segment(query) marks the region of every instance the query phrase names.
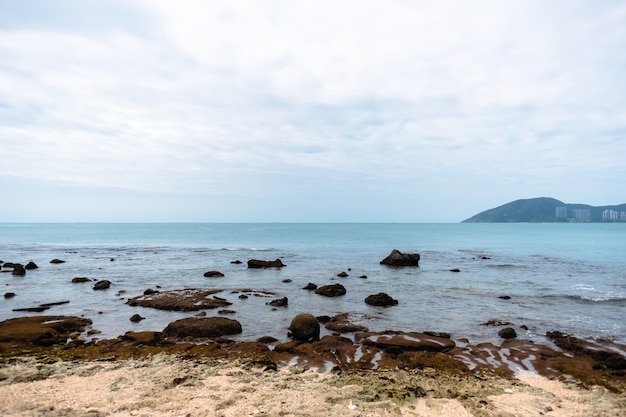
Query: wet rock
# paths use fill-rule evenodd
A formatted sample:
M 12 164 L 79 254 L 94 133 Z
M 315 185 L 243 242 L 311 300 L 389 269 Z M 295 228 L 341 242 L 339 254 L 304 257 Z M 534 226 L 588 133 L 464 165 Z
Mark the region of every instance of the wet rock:
M 194 338 L 212 338 L 242 333 L 242 328 L 240 323 L 235 320 L 221 317 L 198 318 L 194 317 L 177 320 L 171 323 L 164 329 L 163 333 L 166 337 L 181 338 L 191 337 Z
M 42 312 L 47 310 L 51 307 L 41 306 L 38 306 L 36 307 L 17 308 L 12 310 L 12 311 L 17 312 Z
M 24 276 L 26 273 L 26 271 L 23 265 L 18 263 L 14 264 L 13 263 L 13 268 L 12 275 L 15 276 Z
M 93 290 L 102 290 L 110 288 L 111 282 L 108 280 L 103 280 L 99 281 L 94 285 Z
M 145 319 L 145 317 L 143 317 L 138 314 L 135 314 L 130 317 L 130 321 L 134 323 L 137 323 Z
M 234 260 L 236 261 L 231 261 L 231 264 L 242 264 L 242 261 L 238 260 Z
M 489 320 L 489 321 L 482 323 L 479 325 L 488 326 L 509 326 L 513 323 L 507 321 L 493 320 Z
M 282 280 L 282 283 L 289 283 L 293 282 L 293 280 L 288 278 L 289 279 L 286 279 Z
M 554 344 L 563 349 L 579 355 L 584 355 L 589 357 L 598 362 L 600 367 L 605 367 L 610 369 L 619 370 L 626 369 L 626 357 L 619 354 L 616 352 L 624 352 L 624 347 L 617 345 L 609 340 L 603 338 L 598 342 L 590 340 L 585 340 L 557 331 L 547 332 L 546 335 Z
M 212 271 L 205 272 L 203 276 L 206 277 L 224 277 L 224 274 L 219 271 L 214 270 Z
M 259 343 L 268 344 L 272 344 L 278 342 L 278 339 L 275 338 L 271 336 L 264 336 L 257 339 L 258 344 Z
M 64 260 L 57 259 L 56 258 L 49 262 L 53 264 L 59 264 L 67 262 Z
M 38 268 L 38 266 L 32 261 L 30 261 L 24 268 L 27 270 L 33 270 Z
M 70 281 L 73 283 L 82 283 L 89 282 L 93 281 L 89 278 L 87 277 L 75 277 Z
M 356 333 L 355 339 L 365 345 L 376 346 L 383 349 L 395 348 L 404 351 L 416 351 L 445 352 L 455 348 L 455 342 L 450 339 L 428 335 L 424 333 L 413 332 L 387 331 L 385 332 L 376 332 Z
M 379 263 L 384 265 L 393 266 L 419 266 L 420 254 L 407 254 L 403 253 L 396 249 L 393 249 L 391 253 L 384 259 Z
M 68 316 L 36 316 L 32 317 L 24 317 L 11 319 L 0 322 L 0 343 L 10 342 L 14 345 L 23 346 L 27 345 L 46 346 L 51 346 L 57 344 L 65 344 L 71 333 L 84 331 L 86 327 L 92 324 L 91 320 L 84 318 Z
M 367 279 L 368 278 L 367 275 L 362 275 L 358 277 L 362 279 Z
M 315 290 L 319 287 L 316 284 L 312 283 L 309 282 L 303 289 L 308 290 Z
M 500 299 L 506 300 L 510 300 L 511 298 L 511 297 L 507 295 L 505 295 L 497 297 Z
M 328 319 L 324 323 L 324 327 L 329 330 L 334 332 L 341 333 L 345 333 L 366 332 L 370 330 L 367 327 L 350 322 L 348 313 L 342 313 Z
M 293 318 L 289 327 L 292 338 L 298 341 L 305 341 L 318 340 L 320 333 L 320 326 L 316 319 L 312 314 L 306 313 L 302 313 Z
M 517 337 L 517 334 L 515 330 L 511 327 L 508 327 L 501 329 L 498 333 L 499 336 L 504 339 L 512 339 Z
M 386 293 L 381 292 L 377 294 L 371 295 L 365 298 L 365 302 L 370 305 L 386 307 L 396 305 L 398 304 L 398 301 L 394 299 Z
M 319 287 L 315 290 L 315 293 L 321 295 L 328 297 L 334 297 L 341 296 L 346 294 L 346 290 L 344 286 L 340 284 L 332 284 Z
M 121 340 L 126 341 L 138 346 L 142 345 L 149 346 L 158 346 L 164 343 L 163 336 L 162 332 L 148 331 L 139 332 L 127 331 L 124 335 L 120 337 Z
M 160 292 L 151 288 L 149 288 L 145 290 L 143 294 L 146 296 L 159 293 Z
M 12 292 L 8 292 L 4 294 L 4 298 L 7 299 L 8 299 L 12 298 L 16 296 L 16 293 Z
M 452 268 L 454 269 L 450 269 L 450 272 L 461 272 L 459 268 Z
M 273 300 L 268 303 L 267 304 L 271 306 L 278 307 L 284 307 L 288 306 L 288 299 L 287 297 L 283 297 L 283 298 Z
M 236 314 L 236 312 L 235 310 L 223 309 L 218 311 L 218 314 L 223 315 L 229 315 Z M 206 316 L 206 313 L 205 314 Z
M 348 273 L 347 273 L 344 271 L 340 273 L 336 276 L 339 277 L 344 278 L 349 276 Z
M 280 259 L 277 259 L 273 261 L 260 260 L 254 259 L 250 259 L 247 263 L 248 268 L 252 268 L 256 269 L 263 268 L 280 268 L 285 266 Z
M 242 294 L 237 297 L 240 299 L 248 299 L 249 297 L 249 296 L 245 294 Z
M 211 309 L 229 306 L 231 303 L 221 298 L 207 298 L 211 295 L 222 292 L 219 290 L 183 289 L 185 290 L 179 290 L 165 291 L 131 298 L 127 302 L 128 305 L 135 306 L 149 307 L 162 310 L 175 311 L 196 311 L 206 309 Z

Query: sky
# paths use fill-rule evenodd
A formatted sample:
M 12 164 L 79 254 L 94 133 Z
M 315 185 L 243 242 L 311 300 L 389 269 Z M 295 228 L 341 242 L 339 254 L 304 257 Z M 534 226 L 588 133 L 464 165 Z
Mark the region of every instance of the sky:
M 479 212 L 522 198 L 553 197 L 567 203 L 606 205 L 626 203 L 626 1 L 531 0 L 419 1 L 399 0 L 317 1 L 57 0 L 0 0 L 0 222 L 459 222 Z

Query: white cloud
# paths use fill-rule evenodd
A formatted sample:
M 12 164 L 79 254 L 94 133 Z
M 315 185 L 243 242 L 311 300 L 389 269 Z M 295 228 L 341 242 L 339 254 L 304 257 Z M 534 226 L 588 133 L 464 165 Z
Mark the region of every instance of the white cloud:
M 237 197 L 262 194 L 264 189 L 282 198 L 289 193 L 308 193 L 321 204 L 348 188 L 351 198 L 366 200 L 372 189 L 391 200 L 410 193 L 457 194 L 480 205 L 475 188 L 490 183 L 492 197 L 550 195 L 565 189 L 579 202 L 600 192 L 563 185 L 573 178 L 593 189 L 609 178 L 626 180 L 626 172 L 620 158 L 626 151 L 625 87 L 626 8 L 618 2 L 497 2 L 312 2 L 140 1 L 133 3 L 112 3 L 104 19 L 84 5 L 77 9 L 84 24 L 71 24 L 72 19 L 46 20 L 44 13 L 32 20 L 24 9 L 0 20 L 0 40 L 0 141 L 4 153 L 21 155 L 0 163 L 0 175 L 149 191 Z M 394 208 L 390 213 L 410 220 L 411 209 Z M 70 16 L 77 3 L 60 2 Z

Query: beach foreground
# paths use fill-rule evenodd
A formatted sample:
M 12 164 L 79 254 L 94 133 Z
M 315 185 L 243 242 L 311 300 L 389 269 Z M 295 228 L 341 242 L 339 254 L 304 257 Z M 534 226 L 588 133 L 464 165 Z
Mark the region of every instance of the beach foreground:
M 209 416 L 269 415 L 274 416 L 449 416 L 623 416 L 626 409 L 626 398 L 599 387 L 585 389 L 530 373 L 523 373 L 511 378 L 484 373 L 480 375 L 452 374 L 433 369 L 358 371 L 347 373 L 318 372 L 291 366 L 283 366 L 271 369 L 249 361 L 217 361 L 187 360 L 171 354 L 158 354 L 149 358 L 114 361 L 59 361 L 50 363 L 34 357 L 15 357 L 3 364 L 0 370 L 0 414 L 4 416 Z

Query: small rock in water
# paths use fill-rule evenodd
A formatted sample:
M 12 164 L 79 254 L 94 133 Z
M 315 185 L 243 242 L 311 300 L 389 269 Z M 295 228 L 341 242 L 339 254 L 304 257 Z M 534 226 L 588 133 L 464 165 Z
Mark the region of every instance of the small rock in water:
M 67 262 L 56 258 L 49 262 L 53 264 L 59 264 Z
M 140 322 L 140 321 L 146 319 L 138 314 L 135 314 L 130 317 L 130 321 L 135 323 Z

